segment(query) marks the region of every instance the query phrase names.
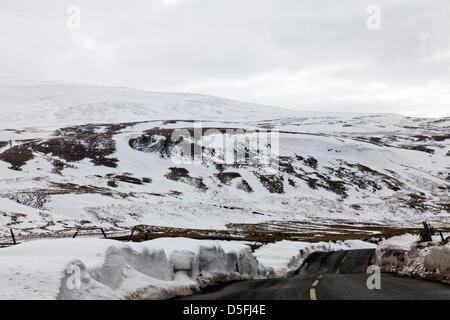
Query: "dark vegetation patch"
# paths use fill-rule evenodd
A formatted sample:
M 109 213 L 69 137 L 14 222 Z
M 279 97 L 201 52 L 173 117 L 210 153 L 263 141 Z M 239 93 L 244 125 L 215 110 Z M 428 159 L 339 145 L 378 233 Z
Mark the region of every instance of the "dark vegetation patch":
M 447 203 L 438 203 L 435 205 L 439 206 L 437 207 L 447 212 L 448 213 L 450 213 L 450 202 L 445 202 Z
M 131 184 L 142 185 L 142 181 L 139 179 L 125 174 L 119 175 L 114 175 L 110 174 L 106 177 L 122 182 Z
M 181 142 L 182 140 L 175 141 L 171 141 L 172 129 L 153 129 L 153 133 L 144 134 L 134 139 L 130 139 L 129 142 L 130 147 L 136 150 L 145 152 L 154 153 L 158 153 L 163 158 L 169 158 L 171 155 L 173 147 Z
M 113 178 L 116 179 L 122 182 L 131 184 L 142 185 L 143 183 L 141 179 L 124 175 L 117 175 Z
M 289 185 L 293 187 L 296 187 L 296 185 L 295 181 L 289 178 L 288 181 Z
M 424 195 L 416 194 L 408 194 L 408 198 L 407 198 L 406 202 L 409 207 L 410 208 L 415 209 L 421 212 L 424 212 L 428 210 L 428 206 L 425 198 Z
M 369 141 L 373 143 L 377 143 L 378 144 L 382 142 L 382 139 L 379 137 L 370 137 Z
M 89 185 L 81 185 L 70 183 L 53 183 L 53 185 L 58 188 L 57 189 L 53 191 L 51 190 L 47 191 L 51 194 L 99 194 L 109 196 L 113 196 L 115 193 L 106 188 Z
M 168 169 L 171 170 L 169 171 L 171 172 L 165 175 L 166 177 L 167 178 L 174 181 L 178 181 L 183 178 L 191 178 L 187 169 L 183 168 L 172 167 Z
M 36 193 L 16 192 L 18 193 L 11 193 L 1 194 L 0 197 L 9 199 L 23 205 L 31 207 L 37 209 L 45 209 L 45 204 L 49 202 L 50 202 L 50 200 L 48 196 L 44 194 Z
M 0 141 L 0 148 L 2 148 L 8 145 L 9 143 L 5 141 Z
M 429 136 L 419 135 L 414 135 L 413 137 L 416 139 L 415 142 L 423 142 L 429 140 L 430 138 Z
M 450 212 L 450 203 L 448 202 L 427 201 L 426 195 L 421 192 L 417 193 L 412 193 L 408 194 L 404 197 L 401 198 L 401 203 L 403 203 L 404 207 L 423 213 L 426 212 L 430 212 L 434 214 L 438 214 L 442 211 Z
M 220 172 L 214 175 L 219 179 L 221 183 L 228 185 L 230 185 L 233 179 L 240 178 L 241 176 L 239 173 L 235 172 Z
M 412 146 L 408 145 L 404 145 L 400 147 L 409 150 L 411 150 L 425 152 L 430 154 L 434 154 L 434 150 L 423 145 Z
M 310 178 L 309 177 L 306 181 L 309 188 L 314 189 L 312 190 L 316 190 L 318 188 L 317 183 L 318 179 Z
M 12 132 L 19 135 L 27 132 L 25 131 L 27 130 L 17 129 L 5 129 L 2 131 L 11 132 Z
M 144 177 L 140 179 L 132 176 L 133 175 L 128 173 L 124 173 L 119 175 L 112 174 L 108 174 L 105 176 L 109 179 L 108 184 L 108 185 L 112 187 L 116 187 L 118 186 L 117 182 L 121 182 L 130 184 L 141 185 L 145 184 L 150 183 L 152 182 L 152 178 Z
M 59 162 L 53 162 L 54 166 L 54 172 L 60 174 L 65 166 L 60 160 L 68 162 L 77 162 L 86 159 L 90 159 L 96 166 L 117 167 L 118 159 L 108 157 L 116 151 L 116 147 L 113 135 L 119 133 L 119 131 L 136 123 L 124 123 L 122 124 L 105 124 L 76 126 L 63 128 L 56 130 L 48 140 L 33 140 L 25 141 L 20 145 L 12 147 L 0 154 L 0 160 L 10 163 L 13 170 L 20 170 L 22 166 L 34 157 L 32 153 L 37 152 L 59 158 Z
M 171 167 L 170 169 L 169 167 L 170 172 L 164 176 L 168 179 L 174 181 L 186 183 L 192 185 L 198 189 L 205 191 L 207 190 L 207 186 L 204 183 L 202 178 L 191 177 L 188 170 L 184 168 Z
M 305 158 L 302 156 L 296 155 L 296 159 L 303 162 L 306 166 L 310 167 L 315 170 L 317 169 L 318 164 L 318 160 L 311 156 L 307 157 L 309 158 Z
M 10 222 L 9 222 L 4 225 L 9 226 L 13 226 L 21 222 L 19 221 L 28 216 L 26 214 L 18 213 L 8 213 L 1 211 L 0 210 L 0 215 L 4 217 L 5 218 L 9 218 Z M 1 248 L 1 244 L 0 246 Z
M 79 136 L 79 135 L 63 137 L 53 138 L 38 144 L 32 145 L 32 149 L 37 152 L 39 152 L 63 159 L 68 162 L 77 162 L 87 158 L 91 160 L 96 166 L 117 167 L 118 159 L 106 157 L 114 153 L 116 149 L 115 142 L 110 134 L 93 134 Z
M 260 181 L 265 188 L 271 193 L 276 193 L 280 194 L 284 193 L 284 180 L 283 176 L 275 175 L 263 175 L 258 173 L 254 173 L 255 175 Z
M 308 187 L 314 190 L 321 188 L 335 193 L 343 198 L 347 198 L 348 194 L 346 193 L 347 189 L 344 181 L 335 180 L 328 176 L 315 171 L 314 173 L 309 173 L 306 175 L 298 174 L 296 177 L 303 180 L 307 182 Z
M 52 182 L 51 184 L 53 188 L 49 189 L 35 189 L 31 191 L 22 192 L 21 194 L 23 195 L 27 194 L 31 197 L 36 197 L 38 198 L 42 196 L 46 197 L 47 196 L 57 195 L 74 194 L 80 195 L 85 194 L 97 194 L 110 197 L 117 197 L 124 198 L 134 197 L 133 193 L 127 193 L 117 192 L 105 187 L 101 187 L 90 185 L 81 185 L 70 183 L 58 183 Z
M 113 180 L 109 180 L 107 183 L 108 186 L 111 187 L 115 188 L 119 186 L 118 185 L 117 182 Z
M 55 131 L 52 135 L 55 136 L 84 136 L 100 134 L 108 134 L 113 135 L 119 133 L 119 131 L 138 123 L 140 122 L 131 122 L 129 123 L 105 124 L 90 124 L 61 128 Z
M 246 180 L 242 179 L 240 179 L 242 180 L 238 183 L 237 188 L 244 191 L 248 193 L 252 193 L 254 191 Z
M 62 175 L 62 171 L 66 168 L 73 168 L 75 167 L 58 159 L 53 159 L 52 162 L 53 168 L 52 172 L 56 174 Z
M 293 161 L 294 160 L 290 157 L 280 157 L 278 163 L 281 171 L 288 174 L 292 175 L 296 175 L 297 173 L 292 163 Z
M 345 168 L 343 166 L 336 170 L 332 168 L 327 168 L 328 170 L 333 171 L 336 176 L 349 182 L 357 186 L 362 189 L 366 189 L 371 188 L 374 192 L 383 188 L 379 183 L 380 180 L 388 188 L 394 191 L 401 191 L 402 183 L 395 178 L 366 166 L 358 163 L 356 164 L 351 164 L 343 161 L 342 164 L 346 166 Z M 359 172 L 348 170 L 346 167 L 350 168 L 356 168 Z M 378 181 L 368 177 L 376 177 Z
M 20 171 L 22 166 L 26 164 L 28 161 L 33 159 L 34 157 L 32 150 L 27 144 L 23 145 L 18 145 L 10 148 L 6 150 L 0 154 L 0 160 L 8 163 L 12 166 L 8 167 L 13 170 Z
M 436 135 L 432 136 L 432 138 L 433 140 L 441 142 L 446 140 L 449 139 L 450 139 L 450 134 L 446 134 L 442 135 Z
M 336 193 L 344 198 L 348 197 L 347 191 L 349 184 L 360 189 L 369 190 L 375 192 L 382 189 L 384 186 L 394 191 L 401 191 L 402 184 L 399 180 L 387 174 L 375 170 L 361 164 L 353 164 L 340 160 L 340 166 L 336 168 L 332 167 L 324 167 L 328 174 L 322 173 L 317 171 L 313 172 L 307 172 L 300 167 L 294 166 L 295 161 L 301 161 L 303 165 L 313 168 L 317 168 L 319 162 L 313 157 L 305 158 L 296 154 L 295 158 L 285 157 L 280 157 L 279 165 L 280 171 L 289 175 L 288 181 L 291 186 L 295 186 L 295 181 L 292 177 L 305 181 L 310 189 L 314 190 L 320 188 Z
M 313 157 L 309 156 L 311 157 L 309 157 L 305 160 L 304 161 L 305 165 L 306 165 L 314 169 L 315 170 L 317 169 L 318 161 L 318 160 Z
M 282 157 L 279 162 L 280 170 L 285 173 L 302 180 L 306 182 L 309 188 L 315 190 L 319 188 L 323 188 L 327 190 L 335 193 L 345 198 L 348 196 L 346 192 L 347 190 L 345 182 L 333 179 L 332 177 L 322 174 L 317 171 L 313 172 L 307 172 L 300 168 L 295 168 L 293 164 L 294 159 L 287 157 Z M 305 158 L 296 154 L 295 160 L 300 161 L 305 165 L 312 168 L 316 171 L 318 164 L 318 160 L 311 156 L 305 159 Z M 288 178 L 288 182 L 291 186 L 296 187 L 296 184 L 293 178 Z

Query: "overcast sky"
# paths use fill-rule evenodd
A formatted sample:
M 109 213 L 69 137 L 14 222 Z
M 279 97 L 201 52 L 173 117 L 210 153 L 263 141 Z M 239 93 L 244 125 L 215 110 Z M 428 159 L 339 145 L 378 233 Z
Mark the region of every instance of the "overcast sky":
M 77 0 L 0 0 L 0 76 L 29 77 L 65 80 L 103 85 L 124 86 L 148 90 L 195 92 L 302 110 L 325 111 L 391 112 L 417 116 L 450 116 L 450 0 L 444 0 L 339 0 L 319 1 L 281 0 Z M 74 22 L 75 12 L 66 13 L 70 4 L 80 7 L 80 29 Z M 373 4 L 380 8 L 380 20 L 374 10 L 366 11 Z

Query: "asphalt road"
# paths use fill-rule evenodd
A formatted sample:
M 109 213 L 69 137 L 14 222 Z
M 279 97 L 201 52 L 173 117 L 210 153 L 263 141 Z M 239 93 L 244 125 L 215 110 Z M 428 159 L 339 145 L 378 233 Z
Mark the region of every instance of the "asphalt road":
M 381 273 L 381 289 L 374 289 L 370 290 L 367 286 L 367 280 L 370 275 L 366 273 L 375 250 L 354 250 L 352 251 L 342 251 L 327 253 L 315 253 L 310 256 L 296 275 L 290 278 L 241 281 L 215 287 L 197 295 L 186 297 L 187 300 L 391 300 L 400 299 L 405 300 L 450 299 L 450 286 L 438 283 L 401 277 L 390 274 Z

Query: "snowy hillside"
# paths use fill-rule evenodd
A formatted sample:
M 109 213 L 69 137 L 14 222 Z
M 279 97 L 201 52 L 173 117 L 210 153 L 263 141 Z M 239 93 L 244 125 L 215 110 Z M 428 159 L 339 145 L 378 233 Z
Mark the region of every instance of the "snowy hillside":
M 170 120 L 174 119 L 193 120 L 256 120 L 271 119 L 276 112 L 277 117 L 295 116 L 295 112 L 287 110 L 196 94 L 172 93 L 157 93 L 125 88 L 100 87 L 68 83 L 4 78 L 0 78 L 0 107 L 2 111 L 2 117 L 0 121 L 0 129 L 33 127 L 69 126 L 78 124 L 128 122 L 147 120 Z
M 112 233 L 128 232 L 132 226 L 140 225 L 142 229 L 156 232 L 201 233 L 223 237 L 243 237 L 282 233 L 294 239 L 330 235 L 375 234 L 387 226 L 403 228 L 414 227 L 425 219 L 440 227 L 450 224 L 450 118 L 434 119 L 409 118 L 397 115 L 305 113 L 192 94 L 154 93 L 122 88 L 107 88 L 65 83 L 2 79 L 0 83 L 0 210 L 0 237 L 7 238 L 11 227 L 19 238 L 42 236 L 70 235 L 77 229 L 90 229 L 101 227 Z M 256 129 L 276 129 L 280 131 L 278 171 L 264 174 L 260 166 L 252 164 L 218 164 L 205 152 L 205 160 L 198 164 L 177 164 L 178 146 L 170 137 L 176 127 L 192 130 L 193 120 L 201 120 L 204 128 L 219 129 L 211 136 L 221 139 L 227 129 L 244 129 L 251 133 Z

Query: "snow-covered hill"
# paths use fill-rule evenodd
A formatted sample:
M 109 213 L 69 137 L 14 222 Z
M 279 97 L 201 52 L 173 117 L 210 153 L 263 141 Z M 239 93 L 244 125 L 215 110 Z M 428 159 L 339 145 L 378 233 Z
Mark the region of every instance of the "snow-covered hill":
M 450 224 L 450 167 L 450 118 L 434 119 L 410 118 L 391 114 L 330 114 L 294 111 L 193 94 L 154 93 L 122 88 L 106 88 L 58 82 L 1 79 L 0 87 L 0 235 L 7 238 L 10 227 L 21 237 L 41 235 L 68 235 L 79 229 L 101 227 L 110 232 L 124 231 L 135 225 L 144 225 L 152 230 L 186 232 L 206 230 L 220 236 L 271 234 L 282 232 L 289 238 L 299 234 L 311 238 L 325 234 L 375 233 L 386 227 L 414 227 L 424 219 L 441 226 Z M 181 164 L 176 162 L 180 147 L 170 138 L 174 129 L 192 129 L 195 120 L 201 120 L 204 128 L 219 129 L 209 135 L 219 139 L 227 136 L 225 129 L 244 129 L 251 135 L 258 129 L 276 129 L 280 131 L 278 169 L 269 173 L 263 172 L 261 166 L 253 163 L 236 164 L 217 164 L 208 150 L 203 150 L 205 158 L 198 164 Z M 218 144 L 213 153 L 222 151 Z
M 276 112 L 277 117 L 295 116 L 295 112 L 290 110 L 258 105 L 197 94 L 175 93 L 162 93 L 150 92 L 126 88 L 103 87 L 61 82 L 0 78 L 0 107 L 2 114 L 0 121 L 0 128 L 7 129 L 9 128 L 67 126 L 91 123 L 104 123 L 129 122 L 147 120 L 170 120 L 174 119 L 209 120 L 254 120 L 271 119 Z

